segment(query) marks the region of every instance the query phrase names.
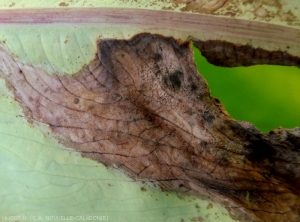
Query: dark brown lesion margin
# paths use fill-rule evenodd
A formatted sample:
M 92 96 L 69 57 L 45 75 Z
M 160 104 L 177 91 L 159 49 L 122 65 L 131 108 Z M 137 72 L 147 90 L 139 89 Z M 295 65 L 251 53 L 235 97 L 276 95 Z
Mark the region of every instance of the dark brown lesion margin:
M 300 67 L 300 58 L 292 55 L 287 52 L 281 51 L 271 51 L 260 48 L 254 48 L 249 45 L 242 45 L 234 44 L 229 42 L 218 40 L 211 40 L 205 41 L 195 40 L 194 43 L 195 47 L 199 49 L 208 62 L 214 65 L 224 67 L 230 67 L 249 66 L 263 64 L 273 65 L 292 66 Z M 289 46 L 286 47 L 289 49 Z

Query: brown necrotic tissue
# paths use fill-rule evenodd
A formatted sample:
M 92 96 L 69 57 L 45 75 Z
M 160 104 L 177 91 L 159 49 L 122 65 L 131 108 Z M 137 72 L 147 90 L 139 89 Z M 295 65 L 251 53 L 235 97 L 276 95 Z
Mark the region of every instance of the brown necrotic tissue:
M 300 130 L 275 130 L 268 134 L 263 135 L 249 123 L 238 122 L 230 118 L 219 100 L 212 98 L 206 82 L 198 73 L 193 60 L 193 55 L 188 42 L 180 43 L 171 38 L 147 34 L 140 34 L 129 40 L 102 40 L 98 42 L 98 51 L 95 59 L 74 75 L 61 75 L 49 74 L 39 68 L 18 61 L 2 48 L 0 52 L 1 61 L 0 66 L 2 76 L 18 101 L 30 123 L 47 125 L 54 136 L 63 143 L 79 152 L 85 157 L 98 161 L 108 166 L 114 166 L 124 170 L 131 177 L 138 180 L 152 181 L 162 189 L 211 199 L 220 203 L 228 209 L 234 217 L 242 221 L 300 221 L 300 203 L 299 193 L 300 181 Z

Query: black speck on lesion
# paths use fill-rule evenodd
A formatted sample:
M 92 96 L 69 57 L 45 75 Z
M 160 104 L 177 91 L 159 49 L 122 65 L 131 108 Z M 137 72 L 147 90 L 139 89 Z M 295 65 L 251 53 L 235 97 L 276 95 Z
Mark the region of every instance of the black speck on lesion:
M 260 138 L 252 138 L 247 141 L 244 146 L 248 151 L 249 152 L 246 156 L 247 159 L 252 162 L 261 162 L 265 159 L 267 159 L 272 162 L 273 160 L 274 155 L 276 154 L 276 150 L 266 141 L 265 141 Z
M 193 92 L 197 90 L 198 88 L 198 86 L 194 83 L 193 82 L 190 86 L 190 91 Z
M 201 141 L 200 143 L 200 147 L 203 148 L 207 146 L 209 144 L 205 141 Z
M 181 88 L 183 79 L 183 73 L 181 71 L 177 70 L 172 73 L 164 77 L 163 76 L 163 81 L 164 83 L 169 89 L 174 90 L 179 90 Z
M 157 62 L 161 60 L 162 58 L 161 54 L 157 53 L 155 53 L 153 57 L 154 61 Z
M 202 116 L 202 117 L 205 121 L 206 122 L 209 124 L 213 124 L 211 123 L 215 120 L 215 116 L 214 116 L 208 111 L 204 111 L 201 116 Z
M 216 103 L 216 104 L 220 104 L 222 102 L 217 98 L 212 98 L 212 101 Z

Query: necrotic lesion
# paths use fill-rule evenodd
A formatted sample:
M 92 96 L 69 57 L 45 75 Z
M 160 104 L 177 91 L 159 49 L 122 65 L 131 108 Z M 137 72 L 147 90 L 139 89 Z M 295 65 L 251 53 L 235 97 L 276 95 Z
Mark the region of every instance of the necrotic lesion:
M 218 40 L 209 40 L 207 41 L 195 41 L 194 44 L 201 52 L 204 57 L 206 57 L 207 61 L 212 64 L 217 66 L 228 67 L 248 66 L 262 64 L 276 65 L 291 66 L 295 66 L 300 67 L 300 58 L 292 55 L 286 52 L 278 51 L 269 51 L 264 49 L 258 48 L 254 48 L 249 45 L 236 45 L 232 43 L 227 42 Z

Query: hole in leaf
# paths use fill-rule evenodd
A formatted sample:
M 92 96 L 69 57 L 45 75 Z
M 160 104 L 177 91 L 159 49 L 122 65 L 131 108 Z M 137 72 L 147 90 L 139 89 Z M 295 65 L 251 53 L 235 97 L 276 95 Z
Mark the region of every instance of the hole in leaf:
M 204 76 L 208 83 L 213 97 L 219 98 L 231 116 L 238 120 L 251 122 L 262 131 L 266 132 L 279 127 L 289 128 L 300 127 L 300 122 L 299 114 L 300 112 L 300 102 L 299 98 L 300 92 L 300 69 L 296 67 L 292 67 L 269 65 L 259 65 L 248 67 L 227 68 L 219 67 L 209 64 L 201 54 L 198 49 L 194 47 L 195 61 L 197 65 L 199 73 Z

